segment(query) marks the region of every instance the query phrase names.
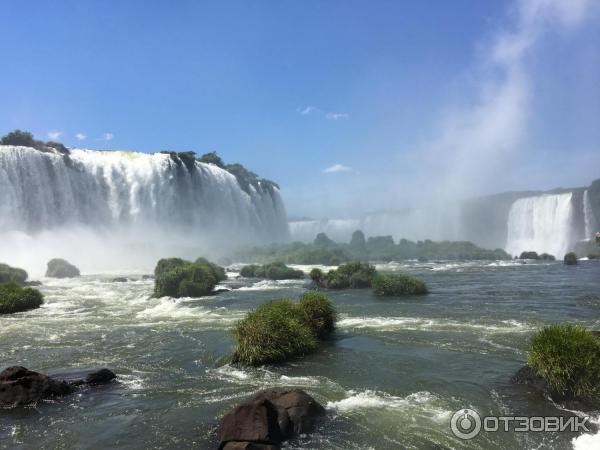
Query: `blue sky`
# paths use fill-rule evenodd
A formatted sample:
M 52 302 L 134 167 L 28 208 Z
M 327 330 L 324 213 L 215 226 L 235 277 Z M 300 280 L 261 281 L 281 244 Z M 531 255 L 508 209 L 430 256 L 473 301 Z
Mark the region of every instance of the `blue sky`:
M 30 130 L 40 138 L 55 138 L 68 145 L 102 149 L 218 151 L 227 162 L 241 162 L 249 168 L 280 183 L 290 216 L 348 216 L 370 210 L 406 206 L 418 201 L 519 189 L 538 189 L 585 184 L 600 176 L 600 14 L 593 0 L 478 1 L 472 0 L 368 1 L 47 1 L 5 0 L 0 5 L 3 34 L 0 49 L 3 67 L 0 71 L 0 134 L 18 128 Z

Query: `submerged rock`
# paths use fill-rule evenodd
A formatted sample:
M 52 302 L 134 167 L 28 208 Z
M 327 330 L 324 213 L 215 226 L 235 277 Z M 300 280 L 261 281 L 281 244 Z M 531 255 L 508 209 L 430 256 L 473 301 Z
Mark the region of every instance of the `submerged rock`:
M 297 435 L 312 432 L 325 413 L 325 408 L 305 392 L 301 390 L 272 389 L 259 392 L 253 397 L 226 414 L 221 420 L 217 431 L 220 442 L 219 449 L 225 450 L 250 449 L 272 450 L 280 449 L 281 443 Z
M 72 393 L 76 391 L 78 387 L 86 385 L 93 386 L 109 383 L 117 377 L 110 369 L 102 369 L 89 373 L 85 380 L 78 380 L 70 382 L 59 379 L 54 379 L 44 374 L 38 373 L 21 366 L 11 366 L 0 373 L 0 406 L 11 407 L 23 405 L 34 404 L 40 401 L 64 396 Z
M 71 278 L 80 276 L 80 272 L 78 268 L 63 259 L 56 258 L 49 261 L 47 265 L 46 277 L 55 278 Z
M 118 283 L 124 283 L 129 281 L 128 278 L 122 277 L 116 277 L 108 281 Z
M 523 366 L 511 379 L 512 384 L 518 384 L 532 386 L 537 390 L 542 392 L 546 392 L 548 386 L 546 381 L 540 376 L 536 373 L 534 369 L 527 365 Z

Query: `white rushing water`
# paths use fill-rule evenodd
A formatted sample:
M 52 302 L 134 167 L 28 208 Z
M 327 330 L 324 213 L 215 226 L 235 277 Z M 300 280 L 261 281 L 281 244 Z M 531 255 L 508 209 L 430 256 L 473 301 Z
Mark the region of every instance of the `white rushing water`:
M 26 147 L 0 146 L 0 232 L 12 248 L 5 247 L 0 252 L 0 260 L 27 264 L 18 258 L 33 246 L 45 257 L 87 252 L 94 246 L 100 254 L 113 244 L 122 249 L 126 242 L 133 243 L 126 256 L 142 252 L 149 244 L 185 248 L 229 245 L 253 241 L 275 241 L 287 238 L 288 230 L 286 213 L 278 189 L 262 183 L 242 189 L 234 175 L 216 166 L 196 161 L 191 167 L 179 164 L 166 154 L 149 154 L 132 152 L 73 149 L 69 157 L 54 153 L 45 153 Z M 103 233 L 104 238 L 94 239 L 95 235 Z
M 561 258 L 568 251 L 572 238 L 572 192 L 562 194 L 547 194 L 519 199 L 514 202 L 509 212 L 506 251 L 511 254 L 518 255 L 524 251 L 535 251 L 539 253 L 546 252 Z
M 585 229 L 585 239 L 588 240 L 593 238 L 595 233 L 594 227 L 594 223 L 592 207 L 589 198 L 588 190 L 586 189 L 583 195 L 583 206 Z

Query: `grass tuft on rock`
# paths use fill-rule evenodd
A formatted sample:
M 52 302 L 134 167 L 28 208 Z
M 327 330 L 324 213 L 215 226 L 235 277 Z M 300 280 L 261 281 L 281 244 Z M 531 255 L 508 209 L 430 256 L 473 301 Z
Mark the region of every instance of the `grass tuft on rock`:
M 325 274 L 318 269 L 313 269 L 310 274 L 311 278 L 319 287 L 331 289 L 362 288 L 367 288 L 371 287 L 371 283 L 377 272 L 374 266 L 368 263 L 357 261 L 341 265 L 335 270 L 331 270 Z
M 6 264 L 0 263 L 0 283 L 11 283 L 24 284 L 28 277 L 28 275 L 26 271 L 22 269 L 12 267 Z
M 381 296 L 398 296 L 421 295 L 428 294 L 428 289 L 425 283 L 419 279 L 414 277 L 401 275 L 389 274 L 378 274 L 374 278 L 372 284 L 374 294 Z
M 43 303 L 43 296 L 38 290 L 31 288 L 25 288 L 15 283 L 6 283 L 4 284 L 0 284 L 0 314 L 7 314 L 27 311 L 33 309 L 40 307 Z
M 255 366 L 272 363 L 281 363 L 291 358 L 308 354 L 315 351 L 318 347 L 320 339 L 333 330 L 335 325 L 336 317 L 335 309 L 326 296 L 317 293 L 304 295 L 298 304 L 289 300 L 275 300 L 267 302 L 255 310 L 248 313 L 246 317 L 237 323 L 233 331 L 234 339 L 236 343 L 232 361 L 244 365 Z
M 199 258 L 194 262 L 187 261 L 180 258 L 166 258 L 159 260 L 155 269 L 155 283 L 154 296 L 159 297 L 168 296 L 176 298 L 183 297 L 198 297 L 209 295 L 213 290 L 217 283 L 227 278 L 223 268 L 210 262 L 204 258 Z
M 532 338 L 528 356 L 528 365 L 534 369 L 547 383 L 552 395 L 559 399 L 575 399 L 587 401 L 600 401 L 600 340 L 589 331 L 581 326 L 568 324 L 543 326 Z
M 277 261 L 270 264 L 260 265 L 253 264 L 242 267 L 240 274 L 241 276 L 249 278 L 264 278 L 272 280 L 300 279 L 304 278 L 304 272 L 300 270 L 294 269 L 287 266 L 282 262 Z

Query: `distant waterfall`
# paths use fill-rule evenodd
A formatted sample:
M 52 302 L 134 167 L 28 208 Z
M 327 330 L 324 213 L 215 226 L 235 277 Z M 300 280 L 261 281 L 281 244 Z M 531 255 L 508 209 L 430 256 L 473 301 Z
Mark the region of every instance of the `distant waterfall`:
M 216 166 L 197 162 L 189 169 L 182 164 L 176 164 L 167 154 L 150 154 L 127 152 L 72 150 L 68 158 L 56 154 L 44 153 L 27 147 L 0 147 L 0 230 L 11 229 L 37 231 L 67 224 L 79 224 L 97 227 L 120 225 L 166 226 L 188 228 L 198 231 L 234 231 L 248 236 L 281 239 L 287 236 L 286 213 L 278 191 L 273 188 L 257 189 L 251 185 L 248 192 L 243 191 L 232 174 Z
M 593 239 L 595 232 L 594 221 L 594 217 L 591 204 L 589 198 L 588 190 L 586 189 L 583 195 L 583 206 L 585 229 L 585 239 L 588 240 Z
M 572 241 L 572 192 L 562 194 L 547 194 L 519 199 L 514 202 L 509 212 L 506 251 L 514 255 L 518 255 L 523 251 L 547 252 L 561 258 L 569 250 L 569 246 Z

